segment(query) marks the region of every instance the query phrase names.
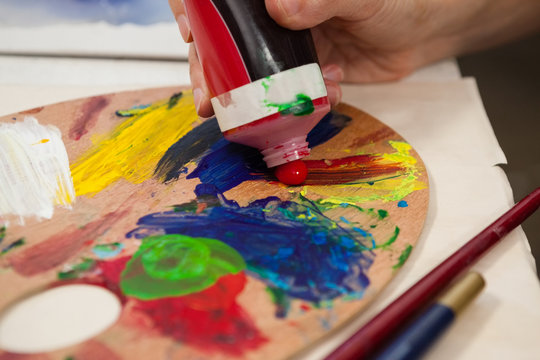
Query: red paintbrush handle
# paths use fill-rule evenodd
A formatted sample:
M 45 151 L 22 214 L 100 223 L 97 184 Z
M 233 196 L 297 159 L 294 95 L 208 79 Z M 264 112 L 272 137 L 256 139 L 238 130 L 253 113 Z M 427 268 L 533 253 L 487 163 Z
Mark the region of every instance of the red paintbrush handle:
M 408 320 L 414 316 L 416 312 L 436 297 L 449 283 L 476 261 L 488 250 L 509 232 L 519 225 L 540 207 L 540 187 L 531 193 L 476 236 L 469 241 L 420 280 L 389 305 L 329 355 L 325 360 L 336 360 L 363 359 L 371 355 L 393 334 Z

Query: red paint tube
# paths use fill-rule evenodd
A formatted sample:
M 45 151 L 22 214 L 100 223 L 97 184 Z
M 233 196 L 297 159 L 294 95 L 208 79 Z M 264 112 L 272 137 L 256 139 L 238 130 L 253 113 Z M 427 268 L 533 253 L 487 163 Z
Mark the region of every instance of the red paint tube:
M 326 89 L 311 36 L 310 30 L 292 31 L 279 26 L 268 14 L 263 0 L 184 0 L 184 5 L 197 51 L 212 98 L 212 104 L 221 130 L 227 140 L 257 148 L 261 151 L 268 168 L 308 156 L 310 151 L 306 138 L 308 133 L 330 109 Z

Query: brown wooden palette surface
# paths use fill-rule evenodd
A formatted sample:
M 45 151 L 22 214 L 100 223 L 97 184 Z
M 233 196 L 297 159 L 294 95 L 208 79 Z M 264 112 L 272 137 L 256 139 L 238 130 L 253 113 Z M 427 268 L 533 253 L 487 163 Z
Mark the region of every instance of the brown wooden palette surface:
M 7 174 L 1 181 L 15 183 L 10 188 L 0 187 L 0 227 L 0 311 L 25 298 L 50 288 L 85 283 L 107 289 L 119 297 L 123 309 L 118 322 L 90 340 L 50 352 L 31 355 L 27 359 L 85 359 L 95 356 L 118 359 L 246 358 L 251 359 L 286 358 L 328 336 L 375 299 L 407 259 L 421 232 L 428 206 L 428 181 L 425 166 L 415 150 L 397 133 L 372 116 L 345 104 L 338 105 L 308 136 L 313 151 L 306 161 L 310 174 L 304 185 L 288 187 L 278 182 L 265 167 L 257 150 L 225 142 L 214 119 L 197 119 L 190 90 L 164 88 L 104 95 L 42 107 L 0 118 L 0 137 L 9 135 L 12 142 L 0 143 L 0 162 Z M 0 351 L 0 359 L 18 358 L 14 353 Z M 63 167 L 62 149 L 70 161 Z

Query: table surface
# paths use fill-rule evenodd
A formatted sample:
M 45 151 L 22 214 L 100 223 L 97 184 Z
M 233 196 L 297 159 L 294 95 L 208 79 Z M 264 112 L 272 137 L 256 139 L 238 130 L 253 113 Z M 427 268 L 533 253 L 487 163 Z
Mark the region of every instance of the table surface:
M 315 348 L 300 354 L 302 358 L 321 358 L 431 269 L 509 208 L 514 201 L 507 178 L 497 165 L 506 161 L 486 115 L 474 79 L 461 77 L 455 61 L 449 60 L 426 68 L 399 82 L 385 84 L 344 86 L 343 100 L 371 114 L 393 128 L 414 146 L 426 163 L 430 179 L 430 205 L 424 230 L 415 249 L 401 270 L 375 302 L 346 328 L 335 334 Z M 487 285 L 485 290 L 426 356 L 432 359 L 450 359 L 507 358 L 536 359 L 540 346 L 536 336 L 540 333 L 540 288 L 525 233 L 519 227 L 472 268 L 485 276 Z M 180 60 L 95 59 L 12 55 L 0 56 L 0 116 L 37 106 L 87 96 L 132 89 L 189 84 L 188 64 Z

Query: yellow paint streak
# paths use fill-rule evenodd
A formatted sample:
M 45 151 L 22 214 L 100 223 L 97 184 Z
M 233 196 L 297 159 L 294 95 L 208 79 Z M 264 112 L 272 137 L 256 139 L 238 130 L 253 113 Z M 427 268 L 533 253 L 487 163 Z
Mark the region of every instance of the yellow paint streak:
M 169 148 L 179 139 L 191 130 L 194 122 L 198 119 L 194 105 L 192 93 L 186 91 L 175 106 L 169 109 L 169 101 L 156 102 L 146 108 L 128 111 L 134 116 L 129 117 L 109 134 L 100 136 L 97 142 L 71 166 L 73 180 L 77 196 L 84 195 L 93 196 L 118 180 L 123 178 L 135 184 L 141 183 L 152 177 L 157 163 Z
M 58 176 L 57 175 L 56 180 L 57 186 L 55 194 L 55 198 L 54 201 L 55 205 L 68 205 L 74 202 L 75 197 L 71 195 L 70 190 L 70 188 L 66 187 L 66 184 L 64 179 Z
M 394 141 L 389 141 L 390 146 L 392 146 L 397 152 L 386 154 L 381 154 L 383 159 L 393 163 L 394 162 L 400 163 L 403 166 L 407 166 L 409 167 L 415 165 L 417 161 L 415 157 L 409 154 L 412 147 L 409 143 Z
M 346 204 L 357 205 L 363 203 L 377 201 L 389 202 L 392 201 L 398 201 L 415 191 L 427 188 L 427 185 L 423 182 L 418 180 L 418 169 L 416 168 L 417 160 L 410 152 L 412 148 L 410 144 L 403 142 L 393 141 L 389 141 L 390 146 L 396 150 L 395 152 L 380 154 L 384 162 L 393 163 L 397 163 L 402 167 L 407 169 L 405 173 L 396 177 L 376 181 L 371 184 L 367 183 L 352 183 L 329 186 L 305 186 L 301 192 L 304 197 L 307 192 L 318 195 L 322 198 L 321 203 L 340 205 L 338 204 Z
M 46 143 L 50 141 L 50 139 L 43 139 L 31 145 L 35 145 L 42 144 Z

